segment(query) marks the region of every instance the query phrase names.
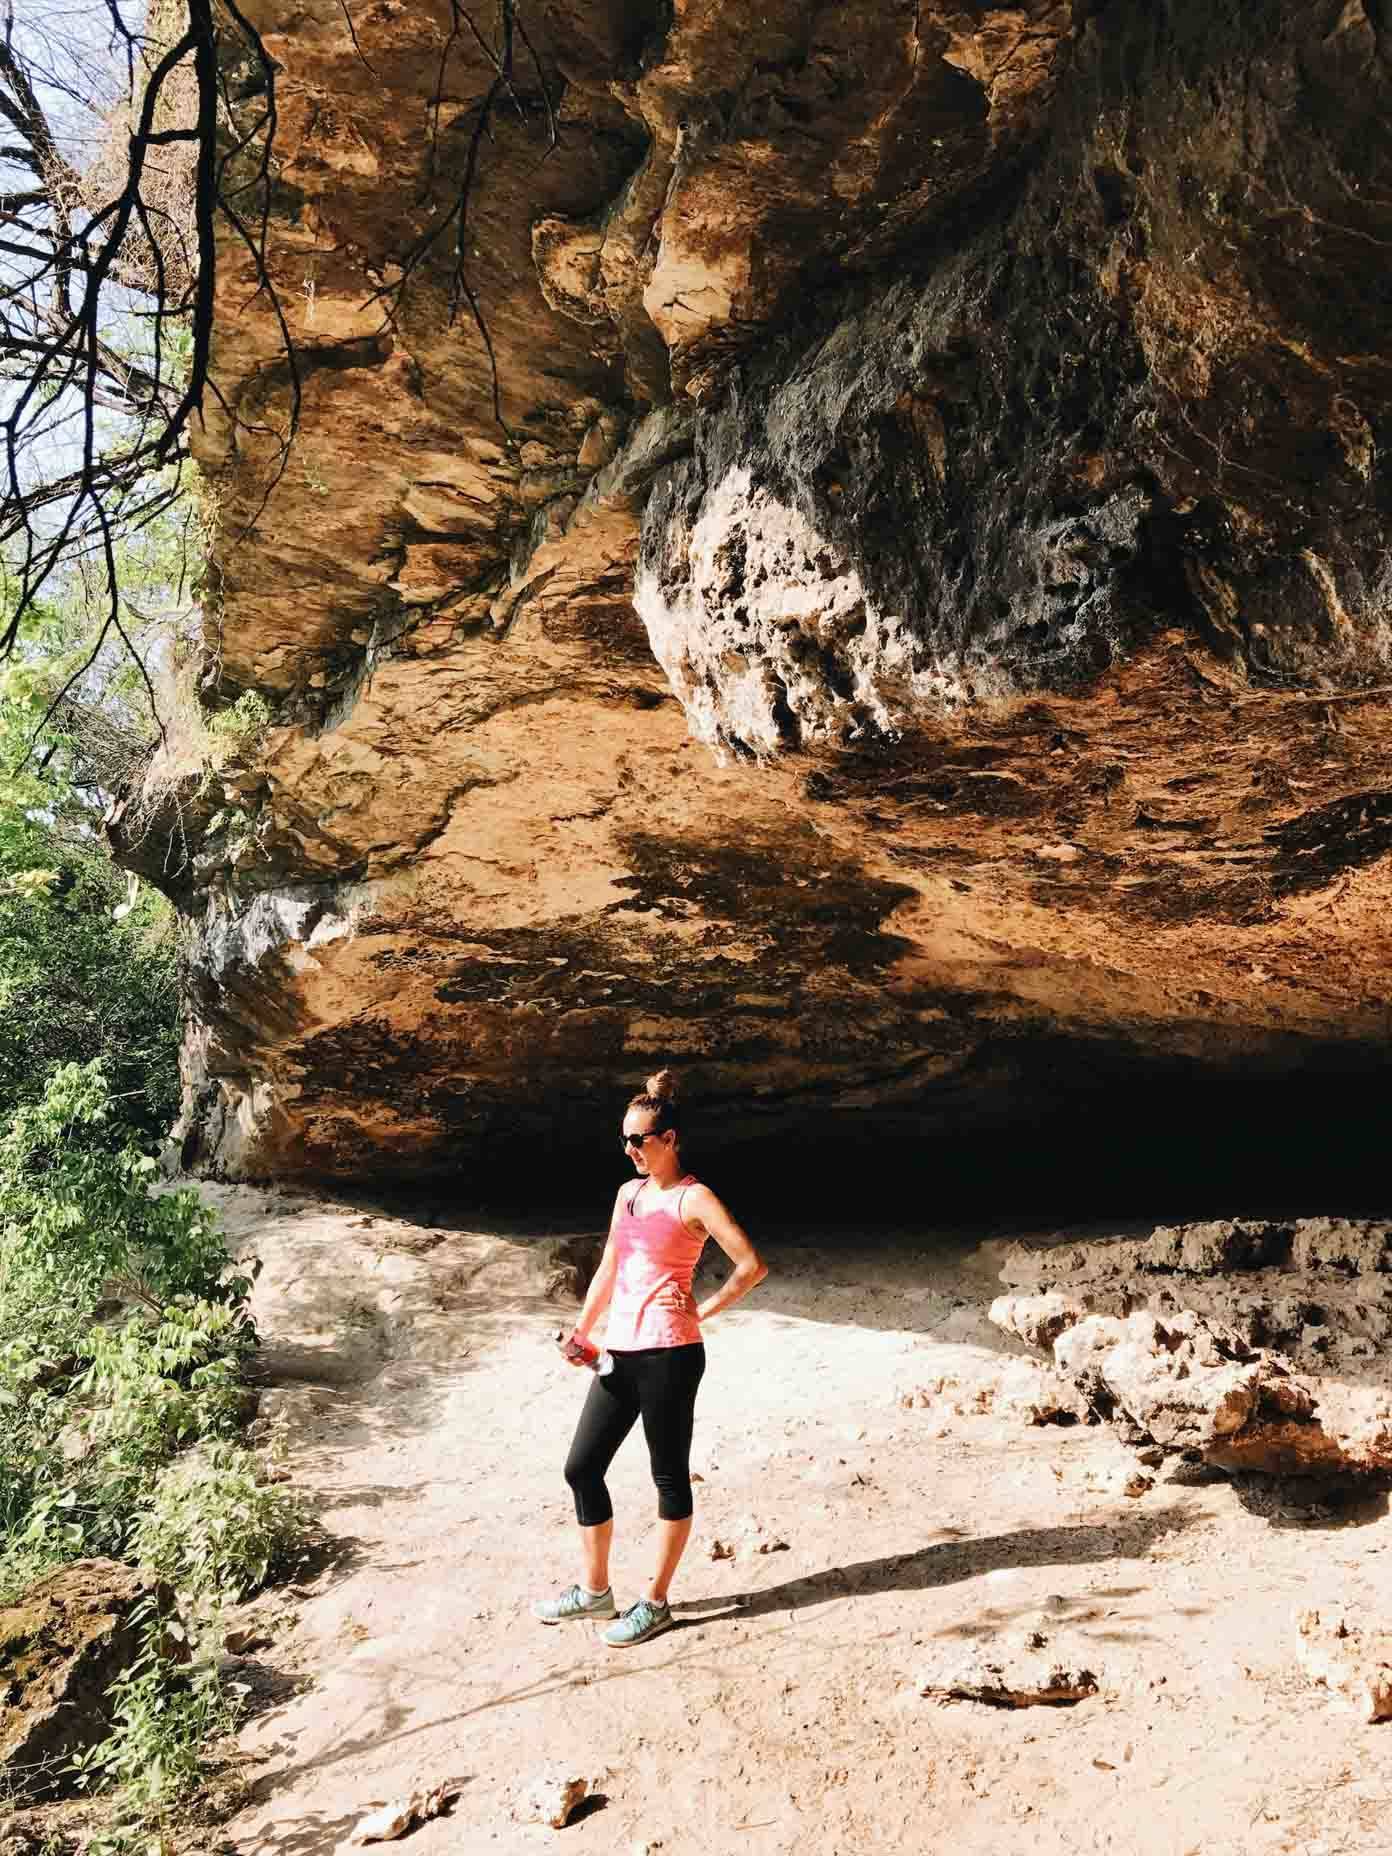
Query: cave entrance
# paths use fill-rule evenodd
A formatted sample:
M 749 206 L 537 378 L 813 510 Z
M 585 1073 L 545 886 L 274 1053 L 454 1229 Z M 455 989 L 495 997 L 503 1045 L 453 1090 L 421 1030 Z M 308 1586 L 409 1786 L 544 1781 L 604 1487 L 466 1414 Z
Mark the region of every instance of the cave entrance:
M 1392 1214 L 1392 1095 L 1385 1070 L 1356 1075 L 1310 1072 L 1255 1080 L 1207 1080 L 1188 1075 L 1110 1083 L 1105 1089 L 1069 1091 L 1050 1103 L 958 1132 L 913 1134 L 868 1114 L 840 1133 L 826 1124 L 802 1138 L 795 1131 L 713 1152 L 707 1170 L 742 1207 L 781 1226 L 788 1215 L 839 1225 L 948 1227 L 1000 1231 L 1064 1224 L 1127 1226 L 1226 1217 Z
M 715 1187 L 750 1228 L 791 1237 L 798 1227 L 845 1234 L 945 1230 L 999 1234 L 1072 1224 L 1121 1228 L 1222 1217 L 1392 1216 L 1392 1097 L 1384 1064 L 1356 1071 L 1315 1069 L 1246 1079 L 1181 1068 L 1162 1074 L 1116 1072 L 1093 1088 L 1030 1089 L 1026 1098 L 960 1124 L 898 1108 L 838 1114 L 820 1107 L 726 1120 L 689 1141 L 692 1166 Z M 533 1149 L 526 1162 L 433 1188 L 433 1195 L 511 1213 L 601 1223 L 616 1185 L 631 1175 L 608 1129 L 588 1141 L 569 1141 L 558 1131 L 546 1165 Z

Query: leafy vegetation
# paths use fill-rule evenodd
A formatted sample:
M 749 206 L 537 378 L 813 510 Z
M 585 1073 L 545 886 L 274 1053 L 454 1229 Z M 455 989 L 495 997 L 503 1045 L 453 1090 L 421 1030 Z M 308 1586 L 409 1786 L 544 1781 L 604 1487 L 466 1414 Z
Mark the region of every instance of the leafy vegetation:
M 231 1262 L 214 1216 L 193 1190 L 152 1192 L 153 1159 L 131 1144 L 111 1145 L 104 1138 L 113 1109 L 99 1063 L 60 1066 L 40 1101 L 17 1111 L 0 1143 L 0 1565 L 12 1555 L 49 1564 L 91 1553 L 131 1556 L 143 1517 L 156 1497 L 164 1468 L 187 1446 L 235 1437 L 247 1413 L 242 1367 L 257 1340 L 245 1306 L 252 1277 Z
M 249 1405 L 243 1369 L 258 1340 L 246 1306 L 256 1270 L 233 1261 L 215 1216 L 192 1189 L 154 1190 L 155 1159 L 134 1143 L 98 1061 L 58 1066 L 39 1099 L 15 1110 L 0 1140 L 0 1600 L 13 1598 L 45 1570 L 97 1552 L 147 1565 L 175 1587 L 195 1646 L 191 1662 L 176 1660 L 171 1640 L 183 1627 L 150 1612 L 141 1655 L 112 1690 L 114 1732 L 78 1764 L 83 1785 L 121 1787 L 119 1815 L 105 1846 L 112 1852 L 196 1781 L 205 1738 L 229 1724 L 231 1699 L 219 1686 L 214 1657 L 218 1608 L 262 1585 L 304 1536 L 303 1508 L 292 1493 L 269 1482 L 262 1461 L 239 1440 Z
M 0 1602 L 11 1602 L 47 1570 L 95 1553 L 149 1565 L 176 1589 L 189 1643 L 173 1642 L 185 1627 L 150 1610 L 140 1656 L 111 1690 L 113 1733 L 77 1764 L 82 1786 L 117 1790 L 115 1816 L 92 1851 L 146 1850 L 166 1808 L 201 1776 L 204 1742 L 231 1722 L 233 1701 L 216 1674 L 218 1608 L 260 1586 L 304 1534 L 301 1506 L 241 1438 L 250 1403 L 244 1372 L 258 1339 L 247 1306 L 255 1270 L 234 1262 L 216 1216 L 195 1190 L 163 1188 L 154 1156 L 177 1107 L 178 976 L 172 912 L 162 897 L 113 868 L 102 845 L 102 817 L 117 789 L 127 792 L 157 760 L 207 782 L 266 725 L 264 705 L 250 697 L 220 717 L 206 718 L 172 637 L 164 636 L 166 724 L 158 744 L 129 664 L 99 661 L 82 672 L 90 629 L 76 577 L 67 600 L 30 616 L 21 657 L 0 678 Z M 154 590 L 168 586 L 169 561 L 151 558 Z M 75 665 L 82 673 L 55 708 Z
M 177 1459 L 161 1473 L 147 1506 L 131 1531 L 137 1558 L 182 1590 L 214 1591 L 237 1599 L 260 1587 L 300 1541 L 303 1531 L 302 1505 L 292 1493 L 267 1483 L 250 1452 L 227 1442 L 213 1441 Z
M 114 868 L 104 848 L 108 828 L 158 884 L 188 868 L 187 793 L 207 802 L 219 774 L 250 747 L 270 716 L 254 692 L 211 714 L 199 607 L 199 512 L 190 491 L 185 435 L 206 383 L 213 295 L 200 289 L 227 162 L 195 160 L 227 133 L 223 58 L 239 45 L 273 87 L 274 70 L 251 27 L 169 0 L 147 6 L 26 14 L 0 45 L 0 99 L 18 134 L 0 155 L 24 180 L 13 200 L 24 237 L 6 261 L 21 319 L 0 343 L 0 374 L 13 383 L 6 511 L 0 523 L 0 1603 L 64 1561 L 95 1553 L 150 1563 L 178 1588 L 194 1656 L 174 1656 L 177 1625 L 150 1612 L 142 1655 L 115 1686 L 113 1736 L 80 1764 L 84 1785 L 122 1788 L 117 1823 L 89 1851 L 164 1847 L 155 1826 L 167 1803 L 197 1777 L 201 1742 L 228 1720 L 228 1699 L 204 1650 L 219 1604 L 264 1582 L 302 1530 L 299 1506 L 244 1445 L 251 1275 L 233 1261 L 215 1217 L 194 1192 L 162 1189 L 155 1154 L 177 1109 L 178 957 L 173 911 L 157 890 Z M 269 186 L 268 142 L 253 124 L 227 177 L 244 213 Z M 258 825 L 232 798 L 220 823 L 219 855 L 254 855 Z
M 121 1114 L 116 1124 L 153 1139 L 169 1128 L 178 1104 L 176 958 L 166 904 L 148 890 L 131 907 L 128 882 L 96 851 L 57 846 L 39 826 L 0 816 L 0 1119 L 37 1099 L 49 1076 L 63 1064 L 100 1060 Z
M 114 1683 L 110 1692 L 114 1729 L 109 1738 L 75 1760 L 81 1782 L 90 1787 L 115 1786 L 122 1788 L 123 1812 L 106 1833 L 87 1845 L 87 1856 L 115 1856 L 123 1850 L 161 1847 L 148 1834 L 168 1800 L 190 1790 L 202 1776 L 202 1749 L 209 1740 L 230 1730 L 236 1720 L 232 1700 L 217 1678 L 215 1665 L 206 1658 L 186 1670 L 170 1652 L 182 1636 L 182 1627 L 160 1617 L 153 1597 L 143 1601 L 132 1616 L 142 1627 L 142 1651 Z
M 0 1127 L 18 1107 L 35 1102 L 58 1066 L 101 1059 L 117 1114 L 110 1125 L 154 1141 L 168 1128 L 177 1105 L 177 960 L 172 909 L 157 892 L 114 868 L 105 850 L 101 823 L 117 786 L 147 751 L 153 730 L 140 677 L 127 662 L 101 661 L 82 673 L 57 708 L 53 701 L 89 657 L 93 625 L 83 573 L 76 568 L 47 604 L 32 614 L 18 653 L 0 675 Z M 182 558 L 171 535 L 145 537 L 140 571 L 153 598 L 177 575 Z M 0 565 L 0 616 L 15 594 Z

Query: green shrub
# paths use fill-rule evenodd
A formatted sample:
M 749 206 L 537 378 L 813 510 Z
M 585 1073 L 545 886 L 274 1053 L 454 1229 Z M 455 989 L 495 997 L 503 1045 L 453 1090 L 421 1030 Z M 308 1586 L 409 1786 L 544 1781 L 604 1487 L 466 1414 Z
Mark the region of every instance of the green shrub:
M 240 1376 L 248 1329 L 237 1308 L 188 1298 L 165 1309 L 161 1318 L 136 1309 L 117 1327 L 93 1326 L 81 1341 L 73 1372 L 53 1387 L 33 1389 L 15 1413 L 20 1423 L 5 1433 L 0 1465 L 0 1511 L 16 1531 L 14 1544 L 28 1552 L 70 1556 L 89 1553 L 125 1554 L 128 1532 L 149 1498 L 159 1469 L 186 1445 L 234 1435 L 245 1418 L 248 1396 Z
M 112 1733 L 99 1744 L 73 1758 L 80 1789 L 124 1788 L 120 1819 L 107 1848 L 128 1847 L 123 1828 L 145 1822 L 191 1789 L 203 1775 L 203 1750 L 208 1739 L 229 1731 L 234 1723 L 233 1699 L 221 1686 L 211 1657 L 180 1663 L 170 1655 L 171 1637 L 182 1636 L 181 1628 L 158 1615 L 154 1599 L 146 1599 L 134 1614 L 143 1623 L 141 1651 L 107 1691 L 113 1722 Z
M 232 1269 L 216 1214 L 190 1189 L 160 1193 L 150 1189 L 157 1162 L 123 1137 L 108 1145 L 109 1129 L 124 1137 L 100 1060 L 81 1065 L 64 1063 L 53 1072 L 40 1099 L 14 1112 L 0 1140 L 0 1338 L 19 1333 L 63 1347 L 83 1328 L 111 1283 L 154 1306 L 185 1293 L 229 1301 L 244 1300 L 252 1278 Z
M 305 1506 L 295 1494 L 263 1481 L 257 1460 L 251 1451 L 225 1442 L 212 1442 L 182 1456 L 162 1470 L 150 1501 L 131 1530 L 131 1546 L 136 1558 L 178 1588 L 191 1593 L 240 1599 L 262 1585 L 303 1539 L 306 1526 Z
M 301 1502 L 260 1478 L 256 1457 L 234 1441 L 248 1410 L 243 1368 L 257 1338 L 246 1305 L 255 1271 L 232 1263 L 216 1215 L 191 1191 L 157 1191 L 154 1160 L 132 1145 L 100 1063 L 58 1065 L 39 1098 L 16 1109 L 0 1136 L 0 1600 L 17 1596 L 36 1578 L 66 1560 L 95 1552 L 144 1562 L 178 1589 L 186 1616 L 209 1620 L 220 1605 L 261 1585 L 304 1534 Z M 203 1743 L 230 1723 L 230 1703 L 208 1658 L 181 1667 L 169 1657 L 169 1622 L 152 1619 L 141 1656 L 112 1689 L 112 1734 L 79 1763 L 82 1784 L 123 1791 L 114 1825 L 89 1851 L 146 1851 L 149 1826 L 200 1775 Z
M 178 1106 L 178 987 L 171 910 L 153 890 L 140 890 L 132 906 L 127 878 L 96 849 L 50 842 L 39 822 L 0 816 L 0 1120 L 40 1095 L 53 1071 L 62 1063 L 101 1060 L 112 1085 L 112 1128 L 151 1142 L 162 1138 Z
M 238 1307 L 183 1296 L 156 1316 L 144 1309 L 134 1310 L 119 1327 L 93 1327 L 83 1350 L 91 1361 L 74 1383 L 74 1394 L 86 1407 L 83 1423 L 86 1440 L 104 1454 L 118 1453 L 133 1464 L 159 1463 L 185 1443 L 232 1434 L 245 1419 L 247 1398 L 240 1371 L 249 1345 L 250 1327 Z
M 15 1112 L 0 1139 L 0 1555 L 74 1556 L 89 1552 L 119 1552 L 161 1465 L 187 1444 L 234 1434 L 245 1412 L 242 1367 L 256 1336 L 244 1306 L 253 1275 L 232 1266 L 214 1213 L 191 1191 L 152 1191 L 153 1160 L 128 1144 L 100 1145 L 113 1108 L 99 1064 L 59 1066 L 41 1099 Z

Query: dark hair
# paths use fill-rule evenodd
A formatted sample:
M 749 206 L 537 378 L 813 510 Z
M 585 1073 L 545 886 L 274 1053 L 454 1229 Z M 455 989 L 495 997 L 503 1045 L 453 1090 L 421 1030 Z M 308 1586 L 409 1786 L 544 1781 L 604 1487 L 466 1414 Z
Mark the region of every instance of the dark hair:
M 648 1077 L 643 1091 L 636 1094 L 629 1100 L 628 1108 L 651 1112 L 655 1116 L 652 1132 L 680 1131 L 681 1120 L 678 1099 L 678 1085 L 676 1077 L 670 1069 L 665 1068 Z

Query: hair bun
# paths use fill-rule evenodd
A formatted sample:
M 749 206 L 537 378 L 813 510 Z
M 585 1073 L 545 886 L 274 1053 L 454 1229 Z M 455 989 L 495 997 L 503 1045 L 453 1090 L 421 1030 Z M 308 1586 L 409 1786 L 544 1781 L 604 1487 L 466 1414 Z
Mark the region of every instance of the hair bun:
M 678 1083 L 674 1072 L 669 1068 L 664 1068 L 648 1077 L 645 1087 L 647 1094 L 660 1100 L 675 1101 L 678 1095 Z

